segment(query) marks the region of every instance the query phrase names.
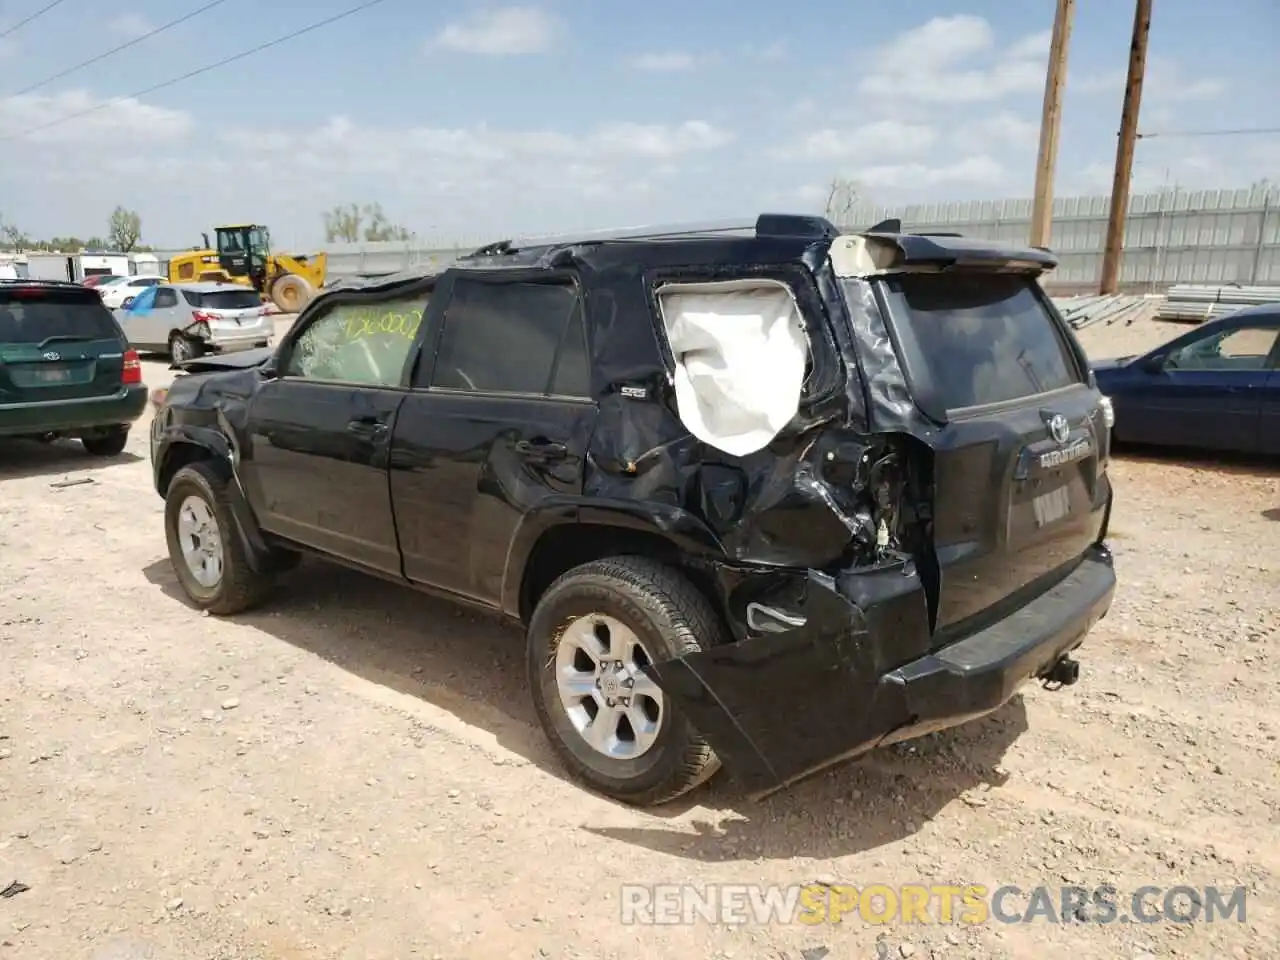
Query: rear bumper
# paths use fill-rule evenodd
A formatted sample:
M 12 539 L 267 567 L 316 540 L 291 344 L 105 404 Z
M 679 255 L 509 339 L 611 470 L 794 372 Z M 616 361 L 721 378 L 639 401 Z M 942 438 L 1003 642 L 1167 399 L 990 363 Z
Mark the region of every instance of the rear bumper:
M 118 425 L 129 425 L 138 419 L 146 408 L 148 393 L 147 386 L 139 384 L 124 387 L 115 394 L 99 397 L 0 406 L 0 436 L 12 436 L 51 433 L 71 433 Z
M 218 352 L 230 352 L 255 348 L 267 342 L 273 333 L 267 326 L 246 331 L 239 331 L 232 333 L 211 332 L 210 336 L 203 341 L 206 348 Z
M 1064 655 L 1077 647 L 1112 603 L 1116 582 L 1111 553 L 1102 545 L 1092 547 L 1070 573 L 1019 609 L 947 646 L 891 668 L 880 666 L 913 634 L 928 626 L 917 578 L 908 566 L 885 572 L 892 576 L 857 588 L 811 572 L 803 625 L 783 633 L 765 634 L 650 667 L 655 680 L 709 742 L 727 768 L 752 795 L 764 795 L 877 746 L 948 728 L 995 711 L 1012 697 L 1025 681 L 1043 675 Z

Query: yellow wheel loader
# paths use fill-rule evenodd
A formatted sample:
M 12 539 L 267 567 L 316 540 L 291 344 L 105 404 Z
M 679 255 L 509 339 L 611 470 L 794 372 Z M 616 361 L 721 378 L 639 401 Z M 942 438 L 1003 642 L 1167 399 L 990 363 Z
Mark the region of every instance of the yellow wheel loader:
M 210 246 L 208 234 L 203 234 L 204 247 L 173 256 L 169 259 L 168 280 L 174 283 L 211 281 L 231 282 L 251 286 L 263 297 L 272 301 L 284 313 L 297 313 L 309 302 L 324 284 L 327 272 L 327 255 L 323 252 L 311 255 L 271 253 L 269 229 L 260 225 L 226 225 L 215 228 L 216 246 Z

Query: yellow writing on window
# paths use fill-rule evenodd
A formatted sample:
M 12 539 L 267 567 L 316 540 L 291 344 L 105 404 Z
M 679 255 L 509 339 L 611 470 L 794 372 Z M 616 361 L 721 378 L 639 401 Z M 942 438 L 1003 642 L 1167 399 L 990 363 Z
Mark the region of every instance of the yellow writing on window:
M 376 308 L 359 308 L 344 312 L 344 336 L 349 342 L 387 335 L 402 337 L 408 341 L 414 338 L 422 320 L 424 305 L 415 304 Z

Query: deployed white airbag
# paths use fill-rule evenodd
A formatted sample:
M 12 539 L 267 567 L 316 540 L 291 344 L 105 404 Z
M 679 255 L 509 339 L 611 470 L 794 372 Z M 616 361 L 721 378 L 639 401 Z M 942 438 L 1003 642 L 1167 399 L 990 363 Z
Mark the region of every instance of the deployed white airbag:
M 731 455 L 742 456 L 764 449 L 794 417 L 799 408 L 808 357 L 808 343 L 804 321 L 790 289 L 779 281 L 739 280 L 690 284 L 669 284 L 656 291 L 668 341 L 675 363 L 674 385 L 679 418 L 696 438 Z

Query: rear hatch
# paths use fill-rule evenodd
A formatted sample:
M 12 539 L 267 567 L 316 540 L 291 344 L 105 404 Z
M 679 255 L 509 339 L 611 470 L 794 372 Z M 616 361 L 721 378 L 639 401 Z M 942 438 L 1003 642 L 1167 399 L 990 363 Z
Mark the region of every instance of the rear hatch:
M 933 540 L 939 575 L 932 591 L 936 646 L 1011 612 L 1064 576 L 1100 534 L 1110 490 L 1105 476 L 1106 429 L 1082 354 L 1034 278 L 1010 273 L 960 271 L 895 275 L 881 281 L 891 332 L 916 402 L 938 428 L 927 440 L 933 451 Z
M 123 335 L 93 287 L 0 283 L 0 404 L 30 403 L 109 396 L 121 390 L 126 345 Z
M 200 291 L 182 290 L 183 296 L 194 309 L 195 320 L 206 322 L 211 331 L 227 336 L 233 336 L 245 332 L 245 328 L 255 328 L 262 325 L 265 308 L 260 296 L 248 288 L 241 290 Z

